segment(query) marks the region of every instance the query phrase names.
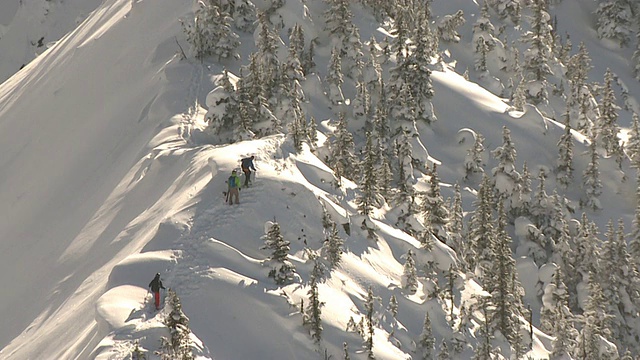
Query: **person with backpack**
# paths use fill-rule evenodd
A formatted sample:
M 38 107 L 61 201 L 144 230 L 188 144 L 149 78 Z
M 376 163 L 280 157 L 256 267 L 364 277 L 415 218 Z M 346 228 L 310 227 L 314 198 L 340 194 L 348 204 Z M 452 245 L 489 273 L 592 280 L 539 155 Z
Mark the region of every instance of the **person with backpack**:
M 239 193 L 241 184 L 240 179 L 237 175 L 237 171 L 233 170 L 231 175 L 227 181 L 228 185 L 227 198 L 228 203 L 232 206 L 234 197 L 235 197 L 235 203 L 239 205 Z
M 244 187 L 248 187 L 249 186 L 251 174 L 251 170 L 256 171 L 256 169 L 253 163 L 255 156 L 252 156 L 241 159 L 241 168 L 245 175 Z
M 156 273 L 156 274 L 153 280 L 149 283 L 149 287 L 150 289 L 154 294 L 155 304 L 156 310 L 160 310 L 160 289 L 165 289 L 160 278 L 160 273 Z

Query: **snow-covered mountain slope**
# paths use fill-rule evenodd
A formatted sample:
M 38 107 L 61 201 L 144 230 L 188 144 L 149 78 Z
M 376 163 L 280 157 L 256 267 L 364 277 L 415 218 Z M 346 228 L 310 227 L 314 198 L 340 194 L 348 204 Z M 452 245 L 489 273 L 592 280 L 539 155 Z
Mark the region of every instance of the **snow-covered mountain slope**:
M 303 83 L 306 111 L 318 121 L 319 147 L 296 152 L 289 136 L 278 134 L 231 144 L 212 143 L 204 129 L 208 95 L 225 68 L 239 77 L 259 34 L 242 34 L 239 61 L 181 59 L 181 47 L 189 52 L 180 21 L 192 17 L 197 4 L 190 0 L 43 1 L 0 3 L 0 57 L 0 76 L 9 77 L 0 87 L 0 279 L 1 295 L 0 359 L 129 359 L 137 341 L 151 359 L 169 332 L 163 322 L 169 309 L 154 311 L 146 285 L 158 271 L 167 287 L 177 291 L 188 319 L 195 355 L 202 359 L 290 359 L 343 358 L 345 343 L 352 359 L 368 357 L 362 336 L 349 329 L 351 317 L 358 321 L 366 316 L 369 288 L 375 296 L 374 354 L 377 359 L 406 359 L 418 356 L 415 351 L 428 312 L 437 344 L 456 338 L 445 311 L 449 306 L 433 293 L 435 286 L 445 287 L 447 270 L 460 262 L 460 255 L 438 240 L 426 251 L 418 239 L 397 227 L 399 210 L 385 204 L 369 218 L 359 214 L 356 199 L 360 191 L 353 179 L 345 179 L 338 189 L 334 172 L 324 161 L 336 117 L 319 79 L 325 79 L 331 52 L 331 41 L 321 29 L 325 2 L 290 0 L 278 12 L 284 26 L 279 31 L 285 42 L 289 26 L 301 22 L 309 39 L 316 37 L 316 73 Z M 435 93 L 432 100 L 438 121 L 429 126 L 420 123 L 412 143 L 415 157 L 426 164 L 437 163 L 444 198 L 454 197 L 453 184 L 461 184 L 465 214 L 472 212 L 479 182 L 463 180 L 465 157 L 477 134 L 483 134 L 487 151 L 500 147 L 506 125 L 518 152 L 518 164 L 527 163 L 532 174 L 556 165 L 562 108 L 549 106 L 547 116 L 531 104 L 522 112 L 514 111 L 506 100 L 459 75 L 475 64 L 469 44 L 440 44 L 449 55 L 432 75 Z M 605 50 L 593 53 L 592 81 L 601 81 L 601 75 L 609 66 L 623 79 L 636 105 L 640 87 L 625 71 L 631 50 L 614 48 L 591 33 L 590 10 L 577 0 L 564 0 L 554 8 L 559 17 L 576 21 L 559 21 L 561 31 L 571 32 L 571 38 Z M 298 306 L 308 301 L 315 255 L 323 254 L 323 208 L 329 213 L 346 244 L 341 265 L 327 270 L 319 288 L 323 323 L 322 342 L 314 343 Z M 636 204 L 634 175 L 627 161 L 620 170 L 611 158 L 600 163 L 603 211 L 589 214 L 601 229 L 611 219 L 622 219 L 630 226 Z M 280 223 L 283 237 L 290 242 L 290 260 L 299 275 L 292 284 L 278 285 L 269 276 L 269 255 L 263 236 L 273 221 Z M 534 309 L 533 324 L 540 324 L 541 288 L 551 277 L 524 254 L 515 255 L 526 303 Z M 247 155 L 255 155 L 258 170 L 253 185 L 240 191 L 240 205 L 227 206 L 223 194 L 230 171 Z M 487 294 L 470 274 L 458 273 L 453 311 L 461 317 L 462 303 Z M 439 275 L 421 278 L 415 294 L 403 288 L 407 251 L 413 251 L 422 272 L 431 262 Z M 441 16 L 462 8 L 469 17 L 460 34 L 470 40 L 473 21 L 479 11 L 476 2 L 460 0 L 434 3 L 434 12 Z M 362 40 L 385 37 L 379 23 L 357 3 L 353 5 Z M 582 174 L 589 162 L 586 139 L 575 132 L 575 174 Z M 456 357 L 469 360 L 480 341 L 480 323 L 469 324 L 464 339 L 470 343 Z M 548 358 L 552 337 L 536 329 L 530 356 Z M 19 64 L 28 62 L 34 49 L 23 37 L 58 41 L 18 72 Z M 583 191 L 578 185 L 563 193 L 576 208 Z M 511 229 L 515 251 L 526 236 L 516 227 Z M 424 191 L 429 177 L 416 170 L 417 188 Z M 630 111 L 621 112 L 620 125 L 630 127 Z M 364 133 L 352 124 L 360 148 Z M 257 7 L 265 9 L 270 1 L 255 1 Z M 487 174 L 496 163 L 488 157 Z M 376 229 L 373 238 L 363 224 Z M 549 177 L 548 190 L 558 187 Z M 395 316 L 391 298 L 398 302 Z

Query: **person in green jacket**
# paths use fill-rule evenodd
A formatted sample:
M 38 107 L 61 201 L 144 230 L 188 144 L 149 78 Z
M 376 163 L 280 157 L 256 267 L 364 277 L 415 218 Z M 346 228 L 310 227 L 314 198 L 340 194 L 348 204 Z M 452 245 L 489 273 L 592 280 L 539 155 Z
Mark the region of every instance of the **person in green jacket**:
M 227 199 L 230 205 L 234 204 L 233 200 L 235 196 L 235 204 L 239 204 L 239 194 L 241 183 L 240 179 L 237 175 L 237 171 L 233 169 L 232 173 L 227 182 L 228 184 Z

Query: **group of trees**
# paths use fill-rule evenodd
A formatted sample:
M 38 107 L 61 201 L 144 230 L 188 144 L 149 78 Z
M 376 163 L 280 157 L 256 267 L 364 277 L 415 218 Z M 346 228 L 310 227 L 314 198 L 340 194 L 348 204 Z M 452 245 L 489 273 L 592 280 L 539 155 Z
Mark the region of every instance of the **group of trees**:
M 553 96 L 567 105 L 560 121 L 565 131 L 559 139 L 556 166 L 547 173 L 541 166 L 534 189 L 528 163 L 519 164 L 509 129 L 503 128 L 501 145 L 488 152 L 482 134 L 476 134 L 464 163 L 464 183 L 477 189 L 477 197 L 468 216 L 463 215 L 460 186 L 455 185 L 453 199 L 443 198 L 437 167 L 423 163 L 413 150 L 419 144 L 418 127 L 438 121 L 431 100 L 434 95 L 430 75 L 439 57 L 439 42 L 461 42 L 458 30 L 466 21 L 462 10 L 435 20 L 427 0 L 361 0 L 377 19 L 386 19 L 392 38 L 362 42 L 347 0 L 327 0 L 324 30 L 331 38 L 331 56 L 323 82 L 328 102 L 335 113 L 334 128 L 323 154 L 336 175 L 336 188 L 346 177 L 358 183 L 357 209 L 366 218 L 385 204 L 400 211 L 395 224 L 420 240 L 422 247 L 406 253 L 402 286 L 410 294 L 430 278 L 448 276 L 416 262 L 416 252 L 428 251 L 436 240 L 454 248 L 461 262 L 451 272 L 474 277 L 491 296 L 457 304 L 461 311 L 454 317 L 454 289 L 433 292 L 444 308 L 450 307 L 450 324 L 455 334 L 465 334 L 473 320 L 481 325 L 474 351 L 477 359 L 489 359 L 506 349 L 494 347 L 496 333 L 510 345 L 508 351 L 519 356 L 525 352 L 528 315 L 512 252 L 512 225 L 526 223 L 527 237 L 517 241 L 538 266 L 554 266 L 553 282 L 544 286 L 540 328 L 554 336 L 552 358 L 573 357 L 594 359 L 619 356 L 605 344 L 616 344 L 620 356 L 626 350 L 636 352 L 640 291 L 637 260 L 640 256 L 640 204 L 631 234 L 610 224 L 604 236 L 586 214 L 601 209 L 600 154 L 615 160 L 619 168 L 629 158 L 633 167 L 640 168 L 639 119 L 635 114 L 629 143 L 621 144 L 616 136 L 619 132 L 615 74 L 607 70 L 601 84 L 588 82 L 592 62 L 584 43 L 574 50 L 569 38 L 563 39 L 554 31 L 551 0 L 485 0 L 472 27 L 476 77 L 482 83 L 499 79 L 501 94 L 511 98 L 514 109 L 523 110 L 526 102 L 538 105 L 547 116 L 556 116 L 549 104 Z M 198 60 L 212 56 L 223 59 L 236 57 L 237 32 L 250 31 L 255 18 L 258 27 L 256 49 L 234 83 L 225 70 L 221 80 L 216 105 L 223 110 L 209 113 L 209 133 L 233 141 L 281 132 L 287 132 L 297 152 L 306 143 L 316 150 L 316 121 L 305 113 L 302 85 L 308 75 L 317 71 L 313 58 L 316 39 L 307 42 L 299 24 L 289 29 L 287 60 L 281 62 L 276 54 L 280 50 L 279 24 L 272 23 L 272 16 L 281 2 L 274 1 L 271 8 L 258 14 L 250 1 L 203 1 L 194 23 L 185 24 L 185 31 Z M 596 13 L 598 36 L 618 42 L 623 47 L 631 45 L 634 32 L 639 45 L 633 56 L 633 70 L 640 81 L 640 36 L 638 32 L 639 2 L 628 0 L 601 1 Z M 314 257 L 315 266 L 309 284 L 307 307 L 302 306 L 304 321 L 316 342 L 321 340 L 321 295 L 318 290 L 323 264 L 339 265 L 343 244 L 335 224 L 326 216 L 323 255 Z M 290 243 L 284 239 L 275 221 L 265 236 L 265 248 L 271 251 L 269 275 L 278 285 L 300 280 L 287 257 Z M 576 175 L 573 132 L 584 134 L 589 144 L 583 173 Z M 432 358 L 435 346 L 427 313 L 424 332 L 417 342 L 425 359 Z M 362 333 L 370 352 L 374 323 L 367 305 L 366 326 L 354 322 L 352 327 Z M 573 219 L 574 208 L 565 196 L 568 188 L 581 188 L 581 219 Z M 458 336 L 441 343 L 439 359 L 466 348 Z M 519 25 L 523 32 L 507 34 L 493 23 Z M 421 174 L 428 182 L 425 191 L 417 191 L 414 186 Z M 350 86 L 356 96 L 347 103 L 343 89 Z M 580 288 L 587 288 L 588 301 L 579 302 Z M 547 193 L 547 180 L 558 186 L 552 194 Z M 488 159 L 496 166 L 487 170 Z

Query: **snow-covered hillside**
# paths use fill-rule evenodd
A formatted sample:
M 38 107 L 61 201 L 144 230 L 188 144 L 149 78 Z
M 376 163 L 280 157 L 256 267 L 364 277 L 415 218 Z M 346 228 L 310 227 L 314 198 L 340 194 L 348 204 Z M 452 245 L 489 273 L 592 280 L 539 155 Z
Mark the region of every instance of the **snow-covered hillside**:
M 518 27 L 498 16 L 499 5 L 510 1 L 491 1 L 490 18 L 496 28 L 484 68 L 480 68 L 476 47 L 483 10 L 474 0 L 438 1 L 431 4 L 431 30 L 459 9 L 465 14 L 458 43 L 441 40 L 428 66 L 433 88 L 432 106 L 437 121 L 407 120 L 408 116 L 391 100 L 384 116 L 401 135 L 366 148 L 376 117 L 357 113 L 365 101 L 352 60 L 358 52 L 343 48 L 341 89 L 331 88 L 335 47 L 349 43 L 326 31 L 326 15 L 332 1 L 253 1 L 258 13 L 270 14 L 240 32 L 240 16 L 235 17 L 238 57 L 205 56 L 197 60 L 185 34 L 201 4 L 191 0 L 15 0 L 0 3 L 0 80 L 0 148 L 0 313 L 0 359 L 132 359 L 139 350 L 150 359 L 160 359 L 162 339 L 172 336 L 165 322 L 175 306 L 166 305 L 156 312 L 147 286 L 156 272 L 177 295 L 188 319 L 190 349 L 197 359 L 414 359 L 439 354 L 441 359 L 502 358 L 583 358 L 573 340 L 597 345 L 603 357 L 627 351 L 640 356 L 629 337 L 640 334 L 637 264 L 630 260 L 626 248 L 610 256 L 616 236 L 638 241 L 637 207 L 633 115 L 640 112 L 640 82 L 633 78 L 634 41 L 626 48 L 596 35 L 595 3 L 576 0 L 553 1 L 550 10 L 556 35 L 573 43 L 569 56 L 584 42 L 593 67 L 586 77 L 595 103 L 606 95 L 605 72 L 612 71 L 618 124 L 627 149 L 621 162 L 593 116 L 593 128 L 577 132 L 586 115 L 572 108 L 573 178 L 565 188 L 559 174 L 559 143 L 565 133 L 565 103 L 571 102 L 566 63 L 554 58 L 548 78 L 549 99 L 518 108 L 518 74 L 508 58 L 525 54 L 529 44 L 519 41 L 534 10 L 523 1 L 522 19 Z M 278 63 L 290 65 L 291 32 L 297 23 L 304 33 L 303 52 L 313 51 L 313 66 L 300 78 L 296 96 L 265 100 L 257 114 L 267 120 L 240 129 L 226 126 L 223 119 L 232 107 L 214 102 L 231 98 L 251 81 L 251 57 L 267 64 L 264 24 L 269 24 Z M 388 17 L 378 19 L 366 0 L 349 6 L 362 46 L 364 80 L 373 80 L 369 66 L 372 38 L 378 43 L 376 59 L 388 96 L 393 99 L 400 52 L 391 53 L 397 33 Z M 362 211 L 367 192 L 366 158 L 387 151 L 393 189 L 386 193 L 376 184 L 371 209 Z M 257 170 L 252 186 L 241 188 L 239 205 L 227 205 L 224 194 L 231 171 L 238 168 L 240 159 L 254 154 Z M 481 252 L 481 200 L 490 191 L 480 172 L 470 173 L 472 149 L 483 138 L 479 161 L 496 194 L 484 223 L 496 226 Z M 622 281 L 612 273 L 605 297 L 618 300 L 595 304 L 596 280 L 614 257 L 625 275 Z M 277 228 L 285 241 L 290 278 L 279 284 L 270 272 L 283 265 L 274 260 L 273 236 Z M 504 278 L 515 308 L 508 318 L 511 334 L 493 317 Z M 568 266 L 568 259 L 578 259 L 567 278 L 567 320 L 552 312 L 563 290 L 553 273 Z M 349 153 L 359 160 L 344 168 L 336 151 L 343 129 L 354 138 Z M 582 181 L 593 166 L 592 139 L 597 139 L 599 189 Z M 294 121 L 315 127 L 317 139 L 296 143 Z M 558 329 L 545 329 L 550 318 L 569 327 L 565 354 L 559 348 Z M 439 202 L 450 213 L 446 225 L 439 227 L 428 204 Z M 509 138 L 518 156 L 500 162 L 499 154 L 506 156 Z M 369 94 L 372 108 L 385 108 L 379 93 Z M 338 246 L 341 261 L 334 265 L 332 244 Z M 311 303 L 321 301 L 320 325 Z M 382 166 L 370 176 L 384 178 Z M 496 278 L 488 276 L 504 260 Z M 410 44 L 405 54 L 421 53 Z M 617 234 L 610 221 L 624 225 Z

